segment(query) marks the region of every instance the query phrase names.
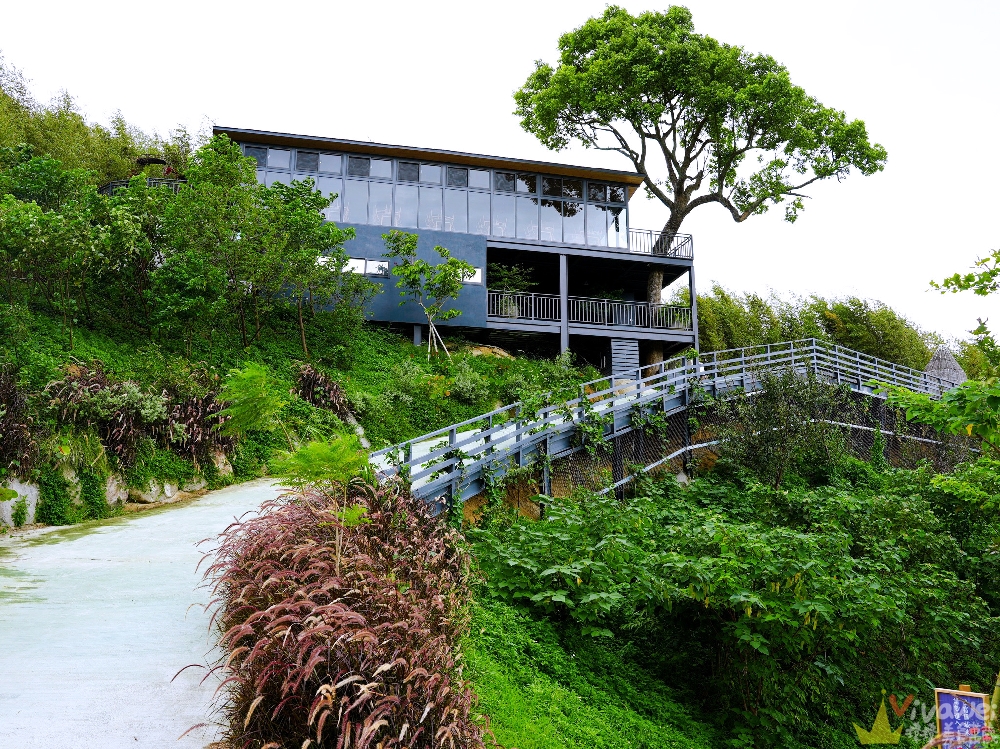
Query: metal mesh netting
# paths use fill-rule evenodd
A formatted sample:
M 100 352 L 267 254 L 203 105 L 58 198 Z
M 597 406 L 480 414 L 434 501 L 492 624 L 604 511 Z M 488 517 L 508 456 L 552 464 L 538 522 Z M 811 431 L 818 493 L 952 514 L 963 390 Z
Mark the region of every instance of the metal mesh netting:
M 655 428 L 636 428 L 609 438 L 603 445 L 591 451 L 581 448 L 565 456 L 553 456 L 546 486 L 545 470 L 540 467 L 530 476 L 522 476 L 509 492 L 508 503 L 517 505 L 525 514 L 537 516 L 537 506 L 530 502 L 531 497 L 548 489 L 551 496 L 564 497 L 578 489 L 625 492 L 630 481 L 645 469 L 649 474 L 707 471 L 725 450 L 725 444 L 713 444 L 720 423 L 717 414 L 709 411 L 698 414 L 680 411 L 666 416 Z M 849 453 L 862 460 L 872 459 L 876 430 L 881 430 L 886 460 L 890 466 L 913 469 L 926 460 L 939 472 L 950 472 L 957 464 L 973 457 L 976 451 L 974 441 L 963 437 L 939 434 L 928 426 L 906 421 L 902 412 L 887 405 L 885 400 L 858 393 L 851 393 L 848 407 L 831 426 L 839 432 Z M 473 508 L 481 504 L 478 497 L 470 501 Z

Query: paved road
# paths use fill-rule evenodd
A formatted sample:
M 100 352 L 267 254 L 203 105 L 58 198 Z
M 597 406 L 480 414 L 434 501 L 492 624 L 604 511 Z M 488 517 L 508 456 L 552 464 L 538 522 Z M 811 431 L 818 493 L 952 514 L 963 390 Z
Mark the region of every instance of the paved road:
M 191 663 L 204 663 L 214 657 L 207 616 L 198 604 L 209 600 L 196 567 L 202 555 L 194 544 L 223 530 L 234 517 L 253 510 L 279 491 L 268 482 L 260 481 L 213 492 L 188 503 L 112 520 L 75 526 L 0 546 L 0 748 L 61 747 L 73 748 L 166 747 L 201 749 L 218 735 L 210 704 L 217 681 L 200 685 L 203 671 L 191 668 L 170 682 L 179 669 Z M 190 727 L 207 721 L 211 724 L 178 739 Z

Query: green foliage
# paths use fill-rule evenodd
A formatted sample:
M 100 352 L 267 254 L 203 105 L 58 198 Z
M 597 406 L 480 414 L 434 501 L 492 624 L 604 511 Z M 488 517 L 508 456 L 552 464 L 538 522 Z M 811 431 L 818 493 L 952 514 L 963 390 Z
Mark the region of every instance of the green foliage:
M 579 636 L 569 628 L 554 626 L 551 622 L 530 617 L 525 610 L 488 598 L 475 602 L 469 636 L 463 644 L 465 675 L 471 680 L 479 700 L 478 709 L 490 718 L 490 727 L 499 745 L 536 749 L 651 749 L 670 746 L 679 749 L 705 749 L 716 746 L 717 735 L 704 721 L 681 706 L 678 695 L 666 687 L 658 677 L 634 663 L 632 648 Z
M 814 338 L 917 369 L 923 369 L 929 361 L 935 347 L 941 343 L 940 337 L 922 330 L 881 302 L 863 300 L 856 297 L 829 300 L 818 297 L 783 299 L 774 295 L 768 298 L 752 293 L 743 295 L 735 294 L 715 283 L 710 293 L 698 295 L 699 338 L 702 351 L 706 352 L 776 343 L 806 338 Z M 687 292 L 683 290 L 674 300 L 679 303 L 687 305 Z
M 834 178 L 841 180 L 854 170 L 868 176 L 882 170 L 887 156 L 884 147 L 870 142 L 863 121 L 849 121 L 843 112 L 826 107 L 791 82 L 788 71 L 772 58 L 695 33 L 690 10 L 675 5 L 664 12 L 645 12 L 634 17 L 621 7 L 609 6 L 601 17 L 593 18 L 559 38 L 560 59 L 556 67 L 540 61 L 514 97 L 523 128 L 557 151 L 574 142 L 621 153 L 645 179 L 645 188 L 671 211 L 664 230 L 675 233 L 691 210 L 712 203 L 723 206 L 737 223 L 783 203 L 787 221 L 794 221 L 803 207 L 803 189 L 814 182 Z
M 253 362 L 248 362 L 242 369 L 236 368 L 230 370 L 226 381 L 221 390 L 221 397 L 228 406 L 221 412 L 225 420 L 222 429 L 223 433 L 233 435 L 242 435 L 251 431 L 270 431 L 282 425 L 278 417 L 281 410 L 288 402 L 288 397 L 278 389 L 278 384 L 270 370 L 266 366 Z
M 583 634 L 611 633 L 643 654 L 639 660 L 668 683 L 700 691 L 707 703 L 720 706 L 730 736 L 744 732 L 757 745 L 812 743 L 809 734 L 827 727 L 850 732 L 849 716 L 859 715 L 879 684 L 912 692 L 929 701 L 927 684 L 954 683 L 962 677 L 988 686 L 1000 647 L 993 566 L 971 576 L 966 554 L 981 563 L 997 536 L 997 523 L 979 511 L 954 513 L 954 498 L 922 472 L 896 472 L 887 479 L 884 491 L 858 487 L 775 490 L 756 484 L 743 488 L 714 479 L 699 479 L 683 490 L 672 478 L 647 484 L 643 495 L 623 502 L 594 496 L 550 500 L 540 523 L 519 519 L 509 527 L 473 532 L 476 552 L 492 592 L 504 599 L 524 602 L 556 621 L 575 621 Z M 984 492 L 995 491 L 984 467 L 964 480 Z
M 28 508 L 26 498 L 20 497 L 12 504 L 11 513 L 12 522 L 15 528 L 23 527 L 27 520 Z
M 38 475 L 39 497 L 35 515 L 36 522 L 52 525 L 66 525 L 77 521 L 76 512 L 70 495 L 68 482 L 57 469 L 47 465 L 43 465 Z
M 128 486 L 145 491 L 149 489 L 150 481 L 157 480 L 182 485 L 193 479 L 196 474 L 193 463 L 171 451 L 157 447 L 152 440 L 145 439 L 139 449 L 134 465 L 125 472 L 125 479 Z
M 849 388 L 833 388 L 817 379 L 813 373 L 803 376 L 791 370 L 778 373 L 763 371 L 756 373 L 760 389 L 751 394 L 720 400 L 712 407 L 721 425 L 717 433 L 722 453 L 728 461 L 749 472 L 758 480 L 778 489 L 791 473 L 805 478 L 814 484 L 825 483 L 834 475 L 846 452 L 843 434 L 830 421 L 841 420 L 851 407 Z
M 113 509 L 107 504 L 106 485 L 106 477 L 89 470 L 80 470 L 76 475 L 80 483 L 80 497 L 82 505 L 81 510 L 86 519 L 101 519 L 110 515 Z
M 285 480 L 294 487 L 301 488 L 311 485 L 325 487 L 335 484 L 344 485 L 356 476 L 368 475 L 370 468 L 367 456 L 355 434 L 341 434 L 335 439 L 327 441 L 312 441 L 278 458 L 273 467 L 273 474 Z
M 886 393 L 889 404 L 905 410 L 907 419 L 929 425 L 939 432 L 977 437 L 981 442 L 983 449 L 991 451 L 994 456 L 1000 456 L 1000 380 L 992 378 L 984 381 L 970 380 L 946 392 L 937 400 L 924 393 L 916 393 L 899 386 L 883 385 L 878 391 Z
M 433 265 L 428 261 L 419 257 L 417 251 L 418 235 L 394 230 L 382 236 L 386 247 L 385 257 L 399 261 L 392 266 L 392 273 L 399 278 L 396 284 L 404 298 L 400 305 L 406 304 L 406 296 L 420 307 L 426 316 L 429 328 L 427 357 L 430 358 L 432 348 L 440 341 L 445 352 L 450 358 L 450 354 L 436 329 L 435 320 L 445 321 L 460 316 L 461 310 L 445 308 L 456 299 L 462 290 L 464 281 L 473 277 L 476 269 L 467 262 L 451 256 L 447 248 L 435 246 L 434 250 L 443 262 Z
M 486 281 L 490 290 L 513 293 L 520 292 L 528 292 L 539 284 L 533 280 L 533 272 L 531 268 L 522 264 L 493 262 L 488 264 Z

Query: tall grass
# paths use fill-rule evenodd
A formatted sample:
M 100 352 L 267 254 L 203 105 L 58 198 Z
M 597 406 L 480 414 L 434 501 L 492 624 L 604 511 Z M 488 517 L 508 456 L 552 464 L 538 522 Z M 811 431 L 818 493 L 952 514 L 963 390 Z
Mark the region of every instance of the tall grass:
M 331 497 L 311 489 L 265 504 L 261 515 L 233 525 L 223 533 L 208 575 L 215 580 L 217 619 L 225 652 L 223 710 L 228 719 L 230 743 L 242 747 L 316 746 L 343 749 L 373 747 L 482 747 L 483 729 L 470 715 L 474 696 L 463 678 L 456 647 L 467 627 L 468 593 L 465 580 L 469 561 L 458 534 L 435 519 L 398 484 L 374 488 L 356 480 L 349 485 L 349 501 L 363 506 L 365 522 L 343 526 Z M 343 562 L 339 576 L 336 571 L 336 533 L 343 531 Z

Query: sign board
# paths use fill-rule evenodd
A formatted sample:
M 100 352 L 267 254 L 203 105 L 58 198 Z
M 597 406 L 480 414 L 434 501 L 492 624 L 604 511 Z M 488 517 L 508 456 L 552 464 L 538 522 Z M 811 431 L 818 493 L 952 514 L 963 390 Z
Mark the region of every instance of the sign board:
M 984 743 L 993 740 L 988 725 L 990 705 L 989 697 L 985 694 L 957 690 L 935 689 L 938 736 L 942 739 L 940 746 L 944 749 L 979 749 Z

